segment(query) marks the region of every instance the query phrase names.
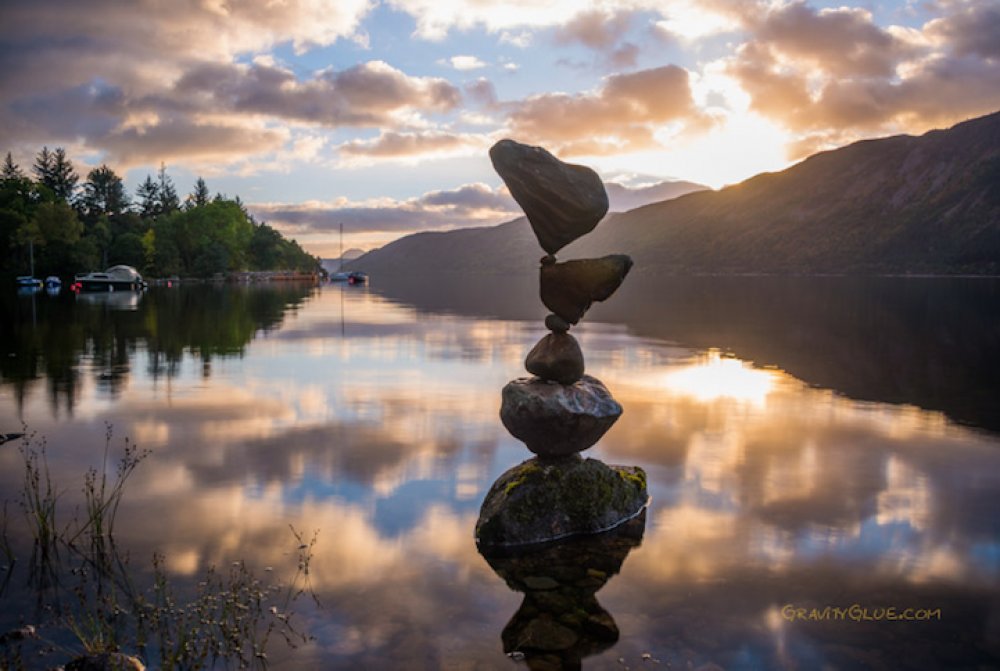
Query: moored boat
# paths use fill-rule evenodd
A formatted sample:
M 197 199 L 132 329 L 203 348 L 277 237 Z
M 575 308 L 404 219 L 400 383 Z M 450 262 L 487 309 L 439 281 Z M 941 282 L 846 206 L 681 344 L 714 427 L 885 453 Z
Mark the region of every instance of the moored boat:
M 148 285 L 135 268 L 127 265 L 116 265 L 103 272 L 94 272 L 75 276 L 73 287 L 75 291 L 90 292 L 104 292 L 128 290 L 137 291 L 145 289 Z

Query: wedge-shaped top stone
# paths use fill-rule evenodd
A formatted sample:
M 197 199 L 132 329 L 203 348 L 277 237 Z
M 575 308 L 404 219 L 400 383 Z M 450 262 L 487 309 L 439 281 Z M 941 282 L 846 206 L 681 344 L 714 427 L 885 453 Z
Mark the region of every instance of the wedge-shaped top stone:
M 583 259 L 557 263 L 543 264 L 540 271 L 540 297 L 545 306 L 568 323 L 575 324 L 581 319 L 593 302 L 606 300 L 617 290 L 633 265 L 631 258 L 626 255 L 617 254 L 594 259 Z
M 513 197 L 524 211 L 541 246 L 548 254 L 553 254 L 567 244 L 593 230 L 609 209 L 608 197 L 600 177 L 591 168 L 562 162 L 543 148 L 522 144 L 509 139 L 504 139 L 496 143 L 489 152 L 494 168 L 504 181 Z

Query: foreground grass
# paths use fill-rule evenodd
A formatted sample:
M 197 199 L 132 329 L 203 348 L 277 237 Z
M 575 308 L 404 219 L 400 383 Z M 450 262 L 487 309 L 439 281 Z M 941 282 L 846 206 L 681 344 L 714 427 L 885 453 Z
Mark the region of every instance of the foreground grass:
M 50 475 L 45 442 L 29 434 L 19 445 L 24 471 L 19 501 L 21 517 L 8 515 L 9 501 L 4 501 L 0 521 L 0 607 L 9 615 L 21 607 L 22 619 L 15 628 L 0 634 L 0 669 L 49 668 L 56 659 L 115 654 L 119 660 L 131 656 L 156 669 L 266 668 L 270 646 L 277 639 L 294 648 L 310 639 L 295 626 L 293 607 L 299 598 L 311 594 L 309 568 L 317 534 L 308 539 L 290 525 L 296 560 L 294 574 L 288 582 L 262 580 L 244 560 L 233 561 L 226 569 L 209 568 L 195 587 L 173 585 L 165 568 L 166 556 L 155 552 L 148 566 L 133 567 L 129 552 L 116 543 L 115 525 L 129 479 L 148 455 L 126 439 L 113 474 L 108 474 L 113 431 L 107 427 L 103 464 L 87 470 L 82 487 L 83 503 L 66 523 L 59 525 L 65 506 L 60 504 L 61 491 Z M 27 566 L 22 566 L 17 553 L 18 544 L 32 544 Z M 24 606 L 33 601 L 34 618 L 25 621 Z

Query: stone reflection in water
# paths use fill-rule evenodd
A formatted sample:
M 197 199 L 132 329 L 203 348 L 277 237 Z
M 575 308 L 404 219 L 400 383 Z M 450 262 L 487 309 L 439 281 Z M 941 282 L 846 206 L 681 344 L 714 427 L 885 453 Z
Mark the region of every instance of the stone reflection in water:
M 615 644 L 620 636 L 614 618 L 598 602 L 596 594 L 620 569 L 631 550 L 641 544 L 645 526 L 645 509 L 640 515 L 610 532 L 539 546 L 529 550 L 483 552 L 484 558 L 510 588 L 524 594 L 522 604 L 504 628 L 501 636 L 504 653 L 523 659 L 529 668 L 536 671 L 580 669 L 583 658 L 600 653 Z
M 598 176 L 587 167 L 566 165 L 544 150 L 503 139 L 490 150 L 493 164 L 525 212 L 538 240 L 548 254 L 540 260 L 541 301 L 553 312 L 544 321 L 550 332 L 528 352 L 524 367 L 535 376 L 511 381 L 502 390 L 501 420 L 510 433 L 538 456 L 507 470 L 492 486 L 483 503 L 475 529 L 479 551 L 511 588 L 525 593 L 524 603 L 501 634 L 505 651 L 523 655 L 532 669 L 580 669 L 581 659 L 613 645 L 620 635 L 613 619 L 598 603 L 594 594 L 620 567 L 629 550 L 641 540 L 648 497 L 645 473 L 638 467 L 609 466 L 598 460 L 580 458 L 579 453 L 593 446 L 619 418 L 623 410 L 601 381 L 585 374 L 583 353 L 570 331 L 595 301 L 607 300 L 621 284 L 633 263 L 624 255 L 556 263 L 554 252 L 593 229 L 608 209 L 607 195 Z M 570 203 L 553 212 L 551 203 Z

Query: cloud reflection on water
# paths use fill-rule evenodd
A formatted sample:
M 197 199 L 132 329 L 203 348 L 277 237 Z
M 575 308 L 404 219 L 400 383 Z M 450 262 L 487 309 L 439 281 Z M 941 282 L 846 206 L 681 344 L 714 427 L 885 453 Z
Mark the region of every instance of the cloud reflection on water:
M 45 398 L 29 396 L 23 407 L 24 419 L 48 438 L 55 480 L 70 483 L 102 453 L 104 421 L 154 452 L 137 474 L 120 521 L 123 535 L 145 551 L 160 548 L 177 575 L 193 575 L 243 556 L 264 567 L 288 562 L 288 526 L 321 530 L 311 577 L 328 610 L 307 613 L 317 643 L 297 654 L 348 667 L 397 663 L 411 655 L 418 667 L 499 665 L 498 631 L 518 603 L 476 553 L 471 534 L 482 495 L 501 471 L 528 456 L 498 422 L 499 390 L 508 379 L 522 374 L 521 358 L 541 332 L 540 324 L 420 313 L 370 293 L 325 289 L 307 302 L 281 328 L 251 342 L 240 359 L 216 359 L 210 378 L 192 364 L 170 381 L 152 378 L 135 367 L 113 402 L 94 383 L 81 386 L 73 418 L 53 416 Z M 621 326 L 593 323 L 578 328 L 590 371 L 604 380 L 626 411 L 592 454 L 608 462 L 643 465 L 653 498 L 645 540 L 601 595 L 623 632 L 622 642 L 594 663 L 648 650 L 693 650 L 688 659 L 738 665 L 741 646 L 768 666 L 829 659 L 812 635 L 773 620 L 774 608 L 787 600 L 865 599 L 872 593 L 907 599 L 937 589 L 996 604 L 1000 579 L 1000 525 L 992 511 L 1000 500 L 1000 453 L 996 437 L 951 425 L 943 415 L 909 406 L 859 402 L 804 384 L 780 370 L 631 335 Z M 0 483 L 8 494 L 18 483 L 17 454 L 0 451 Z M 8 386 L 0 389 L 4 426 L 14 421 Z M 999 634 L 991 624 L 979 644 L 997 649 Z

